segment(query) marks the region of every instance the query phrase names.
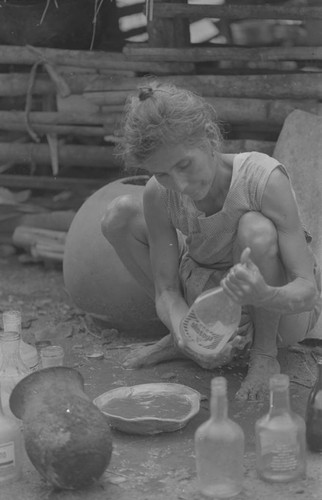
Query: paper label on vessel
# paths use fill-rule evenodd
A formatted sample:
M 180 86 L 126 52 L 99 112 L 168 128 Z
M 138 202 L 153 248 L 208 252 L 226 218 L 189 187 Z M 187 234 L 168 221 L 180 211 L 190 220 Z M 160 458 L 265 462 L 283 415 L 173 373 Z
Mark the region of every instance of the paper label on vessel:
M 14 442 L 10 442 L 0 445 L 0 470 L 7 467 L 11 467 L 15 465 L 15 463 Z
M 269 431 L 263 431 L 260 436 L 261 448 L 261 456 L 270 456 L 270 467 L 272 471 L 279 472 L 296 470 L 298 466 L 300 453 L 300 446 L 297 440 L 296 434 L 292 433 L 287 433 L 283 436 L 280 432 L 278 435 L 274 435 Z
M 194 344 L 190 347 L 196 350 L 203 350 L 212 351 L 213 354 L 218 353 L 221 349 L 228 341 L 232 334 L 231 328 L 218 321 L 210 327 L 200 321 L 193 311 L 190 311 L 182 323 L 183 332 L 191 344 Z

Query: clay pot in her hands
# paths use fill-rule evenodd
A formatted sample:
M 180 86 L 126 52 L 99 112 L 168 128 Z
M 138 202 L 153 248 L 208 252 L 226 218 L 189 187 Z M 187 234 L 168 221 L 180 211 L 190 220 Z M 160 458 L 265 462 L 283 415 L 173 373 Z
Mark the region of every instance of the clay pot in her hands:
M 84 390 L 84 383 L 82 375 L 74 369 L 65 367 L 51 367 L 32 373 L 20 381 L 13 390 L 9 401 L 11 410 L 15 416 L 23 421 L 23 428 L 26 451 L 32 463 L 39 473 L 55 487 L 63 489 L 78 489 L 90 484 L 102 475 L 109 463 L 112 452 L 112 442 L 110 429 L 106 417 L 89 399 Z

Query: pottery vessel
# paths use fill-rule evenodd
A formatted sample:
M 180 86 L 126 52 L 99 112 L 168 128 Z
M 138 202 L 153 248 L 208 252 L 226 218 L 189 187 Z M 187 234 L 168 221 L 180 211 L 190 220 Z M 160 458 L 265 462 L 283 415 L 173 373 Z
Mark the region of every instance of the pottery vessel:
M 125 178 L 112 182 L 101 188 L 88 198 L 77 212 L 68 231 L 64 253 L 63 270 L 65 287 L 76 305 L 81 309 L 95 317 L 101 319 L 109 327 L 133 333 L 146 331 L 149 336 L 162 334 L 166 333 L 166 329 L 156 315 L 154 302 L 137 283 L 121 262 L 114 249 L 104 237 L 101 231 L 101 220 L 107 206 L 112 200 L 121 195 L 130 194 L 138 198 L 142 197 L 144 186 L 147 180 L 147 176 L 135 176 Z
M 10 409 L 15 416 L 23 421 L 23 429 L 26 452 L 30 460 L 39 473 L 55 488 L 66 489 L 79 489 L 90 484 L 102 475 L 109 463 L 112 452 L 112 442 L 110 428 L 106 417 L 90 400 L 84 391 L 84 383 L 82 375 L 74 369 L 65 367 L 53 367 L 34 372 L 23 379 L 16 385 L 10 397 Z

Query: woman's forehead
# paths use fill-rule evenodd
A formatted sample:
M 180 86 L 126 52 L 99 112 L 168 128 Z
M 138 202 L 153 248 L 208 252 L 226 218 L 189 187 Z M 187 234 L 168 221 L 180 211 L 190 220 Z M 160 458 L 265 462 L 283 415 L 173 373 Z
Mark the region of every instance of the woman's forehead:
M 188 157 L 192 157 L 194 149 L 188 148 L 185 145 L 179 144 L 175 145 L 163 146 L 153 153 L 145 163 L 145 167 L 152 173 L 163 171 L 166 171 L 173 167 L 180 162 L 185 160 Z

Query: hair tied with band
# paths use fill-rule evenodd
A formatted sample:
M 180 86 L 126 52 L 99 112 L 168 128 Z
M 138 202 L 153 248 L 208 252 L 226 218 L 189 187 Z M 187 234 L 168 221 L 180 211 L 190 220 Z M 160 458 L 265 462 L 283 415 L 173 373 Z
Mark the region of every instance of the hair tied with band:
M 143 87 L 139 89 L 139 94 L 138 96 L 140 101 L 144 101 L 152 97 L 153 93 L 153 88 L 151 87 Z

